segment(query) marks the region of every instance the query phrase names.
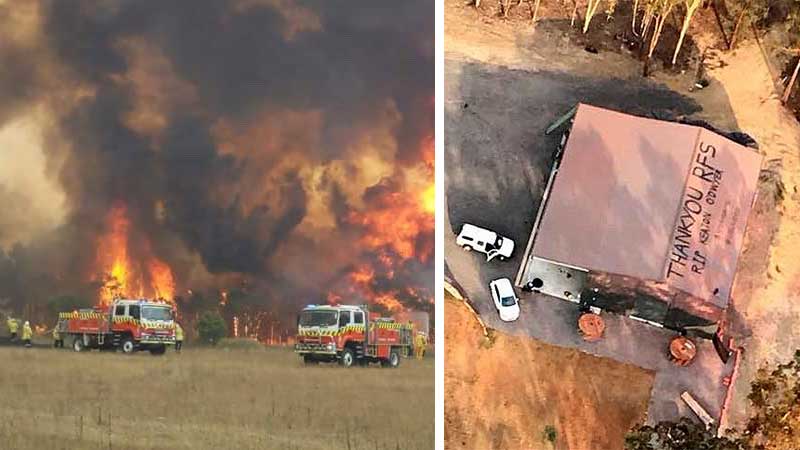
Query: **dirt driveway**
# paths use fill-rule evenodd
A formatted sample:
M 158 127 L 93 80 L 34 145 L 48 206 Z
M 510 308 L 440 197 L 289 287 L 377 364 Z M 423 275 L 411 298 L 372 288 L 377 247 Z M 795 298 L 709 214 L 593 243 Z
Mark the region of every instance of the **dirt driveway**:
M 759 241 L 764 237 L 762 233 L 770 233 L 771 247 L 749 248 L 753 252 L 764 252 L 768 260 L 762 263 L 755 261 L 740 267 L 734 291 L 733 308 L 744 334 L 740 338 L 740 344 L 744 346 L 740 375 L 736 383 L 727 426 L 741 428 L 749 414 L 746 396 L 750 391 L 749 384 L 759 366 L 789 361 L 795 350 L 800 348 L 800 250 L 800 125 L 781 104 L 771 88 L 769 70 L 758 46 L 752 41 L 726 57 L 724 66 L 709 73 L 724 86 L 730 100 L 735 117 L 741 128 L 749 133 L 758 141 L 767 161 L 779 163 L 786 192 L 783 202 L 778 205 L 777 222 L 767 230 L 762 226 L 748 228 L 748 240 Z

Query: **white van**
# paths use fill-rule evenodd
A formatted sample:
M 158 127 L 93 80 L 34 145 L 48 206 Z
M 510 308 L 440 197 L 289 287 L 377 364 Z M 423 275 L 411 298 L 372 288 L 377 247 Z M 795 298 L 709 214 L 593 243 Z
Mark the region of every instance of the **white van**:
M 486 254 L 488 262 L 496 257 L 502 261 L 511 257 L 514 249 L 514 243 L 510 238 L 503 237 L 492 231 L 469 224 L 464 224 L 456 240 L 456 244 L 468 251 L 474 250 Z

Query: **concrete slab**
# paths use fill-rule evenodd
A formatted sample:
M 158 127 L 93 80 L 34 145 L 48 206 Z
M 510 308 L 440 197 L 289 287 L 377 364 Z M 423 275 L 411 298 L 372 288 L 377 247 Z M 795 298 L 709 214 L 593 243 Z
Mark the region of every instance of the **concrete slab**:
M 549 262 L 532 256 L 524 268 L 523 280 L 531 280 L 532 286 L 535 292 L 570 301 L 576 303 L 580 303 L 580 294 L 584 287 L 587 275 L 586 271 L 576 269 Z

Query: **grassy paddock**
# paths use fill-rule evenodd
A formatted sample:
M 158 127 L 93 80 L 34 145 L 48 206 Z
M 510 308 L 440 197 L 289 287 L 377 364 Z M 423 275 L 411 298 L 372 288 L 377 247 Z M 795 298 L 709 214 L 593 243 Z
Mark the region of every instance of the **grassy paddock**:
M 131 356 L 96 352 L 76 354 L 68 350 L 0 348 L 0 400 L 0 441 L 6 449 L 194 449 L 198 448 L 233 449 L 431 449 L 434 444 L 434 359 L 403 360 L 399 369 L 385 369 L 377 367 L 344 369 L 334 365 L 304 367 L 295 353 L 281 349 L 233 350 L 188 348 L 182 353 L 156 357 L 143 353 Z

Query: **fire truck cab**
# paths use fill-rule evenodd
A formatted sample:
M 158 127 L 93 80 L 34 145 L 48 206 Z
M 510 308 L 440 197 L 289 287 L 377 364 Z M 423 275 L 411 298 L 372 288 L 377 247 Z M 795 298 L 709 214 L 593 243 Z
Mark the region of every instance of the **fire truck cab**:
M 141 350 L 146 350 L 153 354 L 158 355 L 165 353 L 167 345 L 175 345 L 175 325 L 172 306 L 166 303 L 143 300 L 119 299 L 108 305 L 59 314 L 58 331 L 71 342 L 74 351 L 79 352 L 91 349 L 112 350 L 118 349 L 125 353 L 131 353 Z
M 392 318 L 382 318 L 371 316 L 366 308 L 349 305 L 309 305 L 298 315 L 298 332 L 295 350 L 303 359 L 306 364 L 315 364 L 321 362 L 338 362 L 346 368 L 356 364 L 365 365 L 371 362 L 378 362 L 385 367 L 399 367 L 401 357 L 409 357 L 413 339 L 413 325 L 396 323 Z

